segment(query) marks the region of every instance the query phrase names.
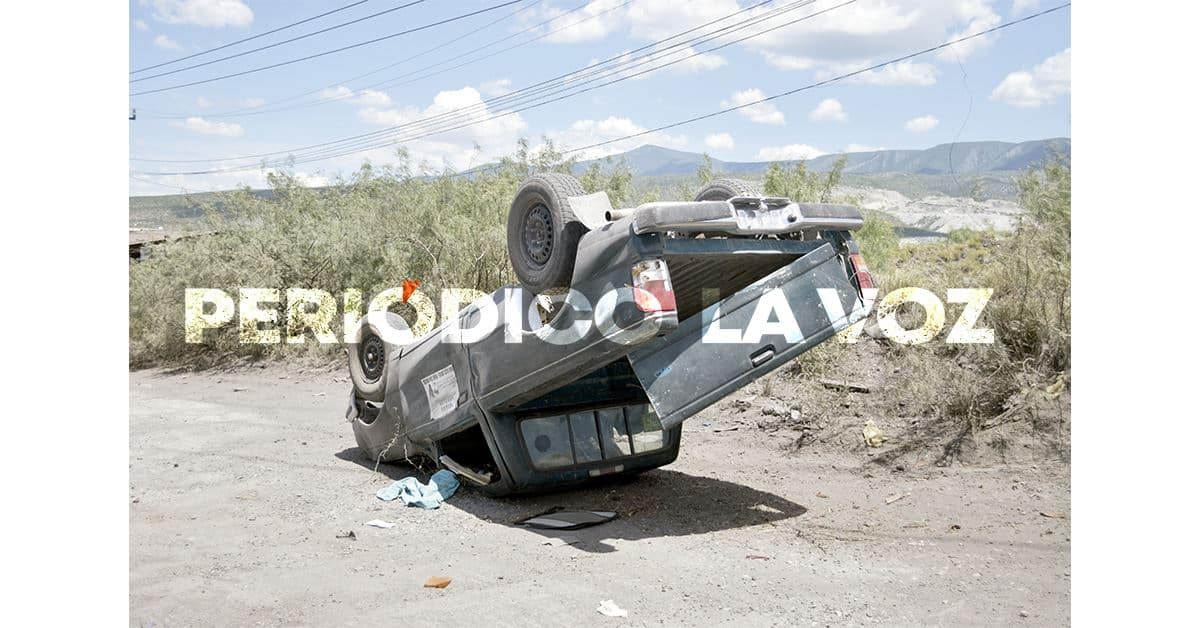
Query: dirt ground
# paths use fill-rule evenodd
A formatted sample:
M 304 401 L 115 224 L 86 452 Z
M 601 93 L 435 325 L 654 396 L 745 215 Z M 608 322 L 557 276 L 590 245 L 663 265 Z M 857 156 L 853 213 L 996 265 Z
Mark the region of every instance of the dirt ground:
M 825 425 L 816 439 L 779 425 L 773 409 L 748 389 L 686 422 L 679 460 L 631 481 L 532 497 L 495 499 L 465 487 L 438 510 L 427 511 L 377 500 L 374 491 L 415 470 L 401 465 L 382 465 L 378 474 L 360 457 L 343 413 L 349 386 L 343 373 L 271 366 L 221 373 L 133 372 L 130 376 L 130 622 L 142 626 L 237 625 L 676 625 L 1064 625 L 1070 622 L 1070 489 L 1068 464 L 1047 456 L 1009 456 L 1006 463 L 970 466 L 926 464 L 920 456 L 886 458 L 899 437 L 877 450 L 866 448 L 854 430 Z M 618 511 L 614 522 L 566 534 L 515 527 L 512 522 L 555 506 Z M 595 611 L 601 600 L 613 600 L 629 617 L 612 619 Z M 445 590 L 421 587 L 430 575 L 453 579 Z M 576 545 L 547 545 L 555 535 L 578 537 Z M 364 526 L 373 518 L 397 523 L 391 530 Z M 886 433 L 899 429 L 897 422 L 879 421 Z M 352 530 L 357 539 L 337 538 Z

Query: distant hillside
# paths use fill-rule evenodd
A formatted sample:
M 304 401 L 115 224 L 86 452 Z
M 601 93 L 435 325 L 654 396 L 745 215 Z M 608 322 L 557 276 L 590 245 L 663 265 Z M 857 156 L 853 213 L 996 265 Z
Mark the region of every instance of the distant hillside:
M 1017 171 L 1044 161 L 1054 152 L 1069 158 L 1071 142 L 1068 137 L 1017 143 L 992 141 L 943 144 L 920 150 L 887 150 L 847 154 L 846 174 L 861 174 L 898 173 L 928 175 L 956 174 L 965 175 L 1002 171 Z M 646 145 L 610 158 L 615 161 L 623 158 L 636 176 L 642 177 L 693 174 L 704 161 L 703 154 L 676 150 L 652 145 Z M 771 162 L 730 162 L 713 159 L 714 170 L 731 174 L 752 174 L 764 172 Z M 808 167 L 818 171 L 828 171 L 839 155 L 831 154 L 807 160 Z M 593 161 L 584 161 L 577 166 L 580 171 L 587 168 Z
M 897 191 L 913 198 L 935 195 L 1013 200 L 1016 196 L 1015 176 L 1022 170 L 1046 160 L 1054 152 L 1069 159 L 1071 144 L 1069 137 L 1016 143 L 988 141 L 938 145 L 924 150 L 888 150 L 848 154 L 843 181 L 851 185 Z M 607 158 L 616 161 L 624 159 L 633 172 L 636 192 L 656 192 L 663 198 L 674 198 L 682 190 L 691 195 L 697 168 L 705 161 L 702 154 L 647 145 Z M 140 228 L 179 228 L 195 224 L 202 214 L 201 205 L 208 205 L 220 212 L 223 205 L 223 193 L 202 193 L 189 195 L 129 197 L 130 226 Z M 719 174 L 759 180 L 771 162 L 733 162 L 713 159 L 713 168 Z M 838 155 L 826 155 L 807 161 L 809 168 L 827 172 Z M 577 165 L 577 172 L 586 169 L 593 161 L 584 161 Z M 271 190 L 256 190 L 256 194 L 269 198 Z

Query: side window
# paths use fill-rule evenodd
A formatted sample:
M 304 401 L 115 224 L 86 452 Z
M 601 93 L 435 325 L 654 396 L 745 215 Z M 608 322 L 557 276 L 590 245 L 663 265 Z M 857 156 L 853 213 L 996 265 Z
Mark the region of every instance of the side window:
M 625 410 L 629 432 L 632 440 L 634 453 L 643 453 L 662 448 L 664 444 L 664 434 L 661 422 L 651 406 L 647 405 L 627 406 Z

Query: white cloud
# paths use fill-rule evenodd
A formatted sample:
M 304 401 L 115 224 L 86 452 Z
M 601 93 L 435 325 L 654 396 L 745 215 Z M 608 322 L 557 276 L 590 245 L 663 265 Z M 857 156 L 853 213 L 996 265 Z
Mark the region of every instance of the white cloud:
M 246 108 L 257 108 L 261 107 L 266 104 L 266 100 L 260 97 L 248 97 L 241 102 L 242 106 Z
M 883 147 L 851 143 L 843 151 L 847 153 L 864 152 L 874 152 L 883 150 L 887 150 Z
M 1070 71 L 1071 49 L 1067 49 L 1048 58 L 1034 67 L 1031 72 L 1025 71 L 1012 72 L 992 91 L 991 99 L 1000 101 L 1016 107 L 1033 108 L 1053 103 L 1060 96 L 1070 94 Z
M 737 111 L 755 123 L 774 125 L 783 125 L 785 121 L 785 116 L 772 102 L 766 102 L 748 106 Z M 736 106 L 740 106 L 763 99 L 767 96 L 760 89 L 752 88 L 734 93 L 730 99 L 722 101 L 721 106 L 726 108 Z
M 698 54 L 694 48 L 690 47 L 672 49 L 663 53 L 661 45 L 652 53 L 642 52 L 637 54 L 627 51 L 611 62 L 595 69 L 585 69 L 564 78 L 564 82 L 588 81 L 603 84 L 616 77 L 638 80 L 643 80 L 661 72 L 671 72 L 683 74 L 693 74 L 725 66 L 729 62 L 722 56 L 709 53 Z M 601 63 L 602 59 L 591 59 L 589 66 Z M 647 54 L 658 54 L 650 60 L 643 57 Z
M 909 131 L 915 133 L 923 133 L 931 130 L 939 124 L 939 119 L 932 115 L 926 115 L 908 120 L 905 124 L 905 128 Z
M 151 0 L 154 10 L 154 18 L 164 22 L 174 24 L 190 24 L 205 27 L 219 27 L 230 26 L 245 27 L 252 23 L 254 15 L 250 8 L 240 0 Z
M 980 32 L 999 25 L 1001 21 L 1000 16 L 994 12 L 985 0 L 958 0 L 953 5 L 955 12 L 959 18 L 967 21 L 962 29 L 949 35 L 946 39 L 951 40 Z M 959 43 L 935 53 L 938 59 L 949 62 L 959 62 L 974 52 L 988 46 L 995 38 L 995 34 L 972 39 Z
M 646 132 L 645 128 L 635 123 L 629 118 L 611 116 L 602 120 L 586 119 L 574 121 L 567 129 L 546 134 L 558 149 L 572 149 L 626 136 Z M 583 151 L 578 154 L 583 159 L 595 158 L 626 151 L 645 144 L 652 144 L 674 148 L 685 148 L 688 142 L 685 135 L 673 136 L 664 132 L 654 132 Z
M 545 7 L 535 15 L 528 16 L 528 20 L 552 19 L 545 27 L 548 41 L 559 43 L 573 43 L 598 41 L 621 29 L 626 29 L 632 40 L 649 41 L 663 39 L 680 32 L 737 12 L 742 8 L 736 0 L 690 0 L 686 2 L 638 2 L 630 4 L 622 0 L 592 0 L 580 11 L 569 12 L 557 7 Z M 728 25 L 737 20 L 730 20 L 719 25 Z
M 479 123 L 425 138 L 416 139 L 403 143 L 416 160 L 445 164 L 455 169 L 463 169 L 512 152 L 519 135 L 528 127 L 519 113 L 488 119 L 495 114 L 487 109 L 478 90 L 469 86 L 460 89 L 439 92 L 428 107 L 422 108 L 411 106 L 386 108 L 365 106 L 357 112 L 360 119 L 370 124 L 381 126 L 398 126 L 441 114 L 452 116 L 465 115 Z M 418 133 L 419 127 L 398 130 L 402 136 L 405 132 Z M 461 114 L 447 112 L 469 108 L 470 110 Z M 475 145 L 479 147 L 478 151 L 473 150 Z
M 212 135 L 228 137 L 237 137 L 242 135 L 244 131 L 241 125 L 236 123 L 229 123 L 206 120 L 201 117 L 196 116 L 188 118 L 182 122 L 176 121 L 172 122 L 172 125 L 201 135 Z
M 618 26 L 622 16 L 620 11 L 608 11 L 619 4 L 619 0 L 595 0 L 590 2 L 581 10 L 569 14 L 564 10 L 552 7 L 544 10 L 541 15 L 553 19 L 544 27 L 549 34 L 546 41 L 558 43 L 575 43 L 593 41 L 603 39 Z
M 135 27 L 139 30 L 144 31 L 149 30 L 149 25 L 143 20 L 139 19 L 134 22 Z
M 937 69 L 932 64 L 904 61 L 889 66 L 856 75 L 848 79 L 847 82 L 861 84 L 883 86 L 905 85 L 926 86 L 936 84 Z M 827 77 L 851 71 L 858 68 L 848 68 L 838 72 L 827 72 Z
M 378 107 L 385 107 L 392 104 L 392 100 L 388 94 L 379 91 L 367 89 L 360 92 L 353 100 L 357 103 L 365 106 Z
M 769 51 L 764 51 L 763 55 L 769 64 L 779 69 L 791 71 L 808 70 L 816 65 L 816 61 L 810 58 L 777 53 Z
M 924 0 L 859 0 L 853 4 L 836 8 L 818 17 L 781 28 L 745 42 L 745 47 L 762 55 L 770 65 L 782 70 L 816 70 L 818 76 L 829 76 L 864 67 L 964 34 L 998 24 L 1000 19 L 986 0 L 954 0 L 939 2 Z M 928 64 L 909 64 L 905 71 L 881 70 L 858 78 L 858 82 L 878 84 L 928 84 L 931 78 Z M 978 39 L 956 46 L 957 57 L 964 59 L 985 44 Z M 772 7 L 766 6 L 753 12 L 760 15 Z M 829 8 L 833 4 L 820 2 L 819 8 Z M 784 17 L 770 23 L 785 22 Z
M 635 2 L 628 8 L 626 16 L 630 29 L 630 33 L 634 38 L 646 40 L 659 40 L 682 31 L 734 13 L 741 9 L 736 0 L 690 0 L 686 2 Z M 717 25 L 724 26 L 737 21 L 731 20 Z M 743 14 L 741 18 L 748 17 Z
M 154 38 L 153 43 L 156 47 L 172 50 L 179 50 L 182 48 L 180 44 L 163 34 L 159 34 Z
M 511 91 L 512 80 L 505 78 L 486 81 L 479 86 L 479 92 L 486 96 L 493 97 L 502 95 Z
M 1012 13 L 1017 14 L 1036 7 L 1040 4 L 1040 0 L 1013 0 Z
M 821 101 L 808 115 L 809 119 L 813 121 L 832 121 L 843 122 L 849 120 L 841 103 L 837 99 L 829 98 Z
M 772 161 L 805 160 L 826 154 L 825 152 L 813 146 L 802 144 L 793 144 L 781 146 L 766 146 L 761 148 L 757 153 L 756 158 L 761 161 Z
M 355 93 L 351 89 L 345 86 L 340 85 L 332 88 L 324 88 L 318 93 L 318 97 L 322 100 L 341 100 L 350 98 Z
M 713 149 L 722 150 L 727 150 L 735 148 L 735 143 L 731 134 L 726 132 L 721 132 L 707 135 L 704 141 L 706 146 Z
M 649 65 L 656 67 L 670 61 L 674 61 L 673 65 L 668 66 L 678 72 L 694 74 L 719 68 L 729 63 L 723 56 L 711 53 L 696 54 L 694 48 L 688 47 L 681 50 L 678 54 L 678 59 L 673 55 L 658 57 Z
M 325 88 L 318 93 L 318 97 L 322 100 L 342 100 L 369 107 L 388 107 L 393 103 L 389 95 L 383 92 L 368 89 L 357 92 L 343 85 L 332 88 Z

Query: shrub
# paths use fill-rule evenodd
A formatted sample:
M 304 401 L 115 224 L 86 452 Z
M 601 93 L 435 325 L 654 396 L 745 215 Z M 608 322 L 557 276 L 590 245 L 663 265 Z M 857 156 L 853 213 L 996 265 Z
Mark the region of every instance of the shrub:
M 366 301 L 379 291 L 400 286 L 404 280 L 421 280 L 423 291 L 437 303 L 442 287 L 473 288 L 487 293 L 515 281 L 506 253 L 506 217 L 514 194 L 521 180 L 536 172 L 568 172 L 574 164 L 551 146 L 534 152 L 524 141 L 516 154 L 466 177 L 436 172 L 399 152 L 396 164 L 384 167 L 365 165 L 349 178 L 324 189 L 306 188 L 288 174 L 271 174 L 267 180 L 274 195 L 261 199 L 246 188 L 224 196 L 222 212 L 209 211 L 204 228 L 213 234 L 154 247 L 144 261 L 130 264 L 130 361 L 137 366 L 175 362 L 202 367 L 240 356 L 253 357 L 312 354 L 325 360 L 341 351 L 338 345 L 302 344 L 240 344 L 233 324 L 209 332 L 204 344 L 186 344 L 183 328 L 184 298 L 186 288 L 219 288 L 235 297 L 240 287 L 275 288 L 303 287 L 326 290 L 340 299 L 344 289 L 362 289 Z M 622 162 L 591 166 L 581 178 L 588 192 L 604 190 L 619 203 L 630 191 L 631 172 Z

